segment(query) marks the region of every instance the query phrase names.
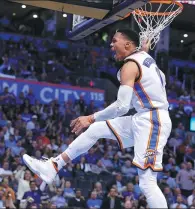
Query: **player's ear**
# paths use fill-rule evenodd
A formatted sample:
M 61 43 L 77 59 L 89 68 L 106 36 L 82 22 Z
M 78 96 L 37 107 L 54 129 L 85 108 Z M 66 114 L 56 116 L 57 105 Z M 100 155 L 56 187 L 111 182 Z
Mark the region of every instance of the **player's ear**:
M 128 41 L 125 43 L 125 48 L 129 49 L 128 48 L 130 47 L 131 43 L 132 42 Z

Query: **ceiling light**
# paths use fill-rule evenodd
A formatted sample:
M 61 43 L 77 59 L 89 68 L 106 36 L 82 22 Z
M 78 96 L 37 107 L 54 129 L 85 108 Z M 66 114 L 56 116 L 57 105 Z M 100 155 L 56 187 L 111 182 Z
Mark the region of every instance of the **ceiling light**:
M 26 8 L 26 5 L 23 5 L 20 7 L 25 8 Z
M 185 42 L 183 41 L 185 40 L 181 40 L 181 43 Z
M 14 16 L 17 14 L 15 13 L 11 14 Z
M 187 36 L 188 38 L 188 34 L 184 34 L 185 39 Z
M 67 17 L 67 14 L 63 14 L 63 17 Z
M 38 18 L 38 16 L 39 15 L 35 14 L 34 13 L 33 18 Z

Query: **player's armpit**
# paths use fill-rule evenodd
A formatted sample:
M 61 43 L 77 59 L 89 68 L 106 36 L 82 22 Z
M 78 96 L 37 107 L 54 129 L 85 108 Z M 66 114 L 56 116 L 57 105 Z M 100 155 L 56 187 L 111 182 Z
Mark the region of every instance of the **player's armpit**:
M 122 68 L 121 70 L 120 77 L 121 85 L 125 85 L 129 86 L 133 88 L 134 86 L 135 81 L 138 76 L 139 78 L 139 70 L 137 64 L 134 62 L 128 61 L 130 62 L 125 63 Z

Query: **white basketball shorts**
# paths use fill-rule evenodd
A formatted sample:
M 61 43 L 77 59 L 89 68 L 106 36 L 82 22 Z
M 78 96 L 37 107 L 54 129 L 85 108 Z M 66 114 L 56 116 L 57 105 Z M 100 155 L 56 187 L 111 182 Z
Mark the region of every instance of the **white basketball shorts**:
M 117 139 L 121 149 L 125 149 L 125 148 L 134 146 L 134 155 L 133 164 L 139 168 L 144 170 L 150 167 L 154 171 L 160 171 L 163 169 L 162 164 L 163 150 L 166 144 L 171 131 L 172 125 L 169 115 L 168 111 L 156 109 L 142 113 L 138 113 L 133 116 L 129 116 L 119 117 L 111 120 L 105 121 Z

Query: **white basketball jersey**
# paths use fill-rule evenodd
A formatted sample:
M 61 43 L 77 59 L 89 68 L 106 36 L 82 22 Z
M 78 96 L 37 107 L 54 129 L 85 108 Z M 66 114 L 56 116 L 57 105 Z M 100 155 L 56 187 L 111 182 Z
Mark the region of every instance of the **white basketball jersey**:
M 160 109 L 168 110 L 168 106 L 169 106 L 166 93 L 165 86 L 166 85 L 164 73 L 159 69 L 154 59 L 147 53 L 143 51 L 141 51 L 133 54 L 125 58 L 126 61 L 131 60 L 137 63 L 140 69 L 141 73 L 139 80 L 134 84 L 134 91 L 131 104 L 136 110 L 137 112 L 141 112 L 146 111 L 157 108 Z M 117 75 L 117 77 L 120 82 L 120 70 Z

